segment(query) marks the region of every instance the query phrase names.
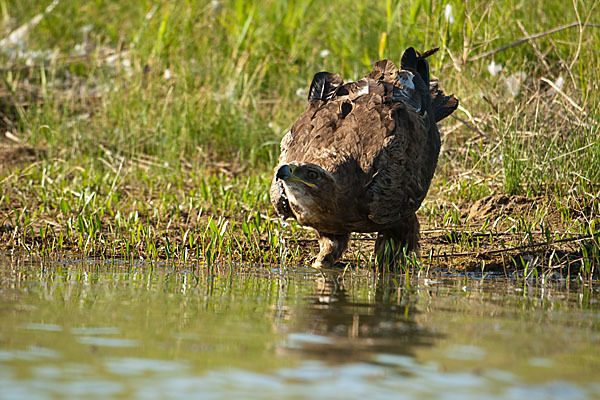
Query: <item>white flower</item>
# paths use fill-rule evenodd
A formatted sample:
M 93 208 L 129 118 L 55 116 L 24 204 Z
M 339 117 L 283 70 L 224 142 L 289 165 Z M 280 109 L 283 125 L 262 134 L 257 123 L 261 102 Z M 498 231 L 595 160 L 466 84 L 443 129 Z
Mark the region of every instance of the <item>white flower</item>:
M 145 16 L 145 20 L 151 20 L 158 8 L 158 6 L 156 5 L 154 5 Z
M 210 3 L 210 8 L 213 13 L 217 13 L 217 15 L 221 11 L 223 6 L 222 5 L 220 1 L 216 0 L 212 0 Z
M 496 76 L 498 73 L 502 71 L 502 67 L 503 68 L 501 64 L 496 64 L 494 60 L 492 60 L 488 66 L 487 68 L 489 72 L 492 76 Z
M 164 74 L 163 75 L 165 80 L 167 80 L 171 79 L 172 75 L 170 69 L 169 70 L 168 68 L 164 70 Z
M 527 76 L 523 71 L 519 71 L 512 74 L 508 77 L 504 79 L 507 89 L 509 93 L 512 97 L 517 97 L 520 92 L 520 88 L 523 82 L 526 80 Z
M 76 43 L 73 49 L 73 54 L 75 55 L 82 56 L 86 54 L 87 53 L 85 44 L 83 43 L 78 43 L 77 45 Z
M 444 15 L 446 20 L 449 24 L 453 24 L 455 21 L 455 19 L 453 15 L 453 9 L 451 5 L 447 3 L 444 9 Z
M 89 25 L 85 25 L 80 28 L 80 31 L 85 35 L 92 31 L 94 26 L 91 24 L 87 24 Z
M 321 58 L 325 58 L 330 54 L 329 50 L 325 49 L 323 50 L 321 50 L 319 54 Z

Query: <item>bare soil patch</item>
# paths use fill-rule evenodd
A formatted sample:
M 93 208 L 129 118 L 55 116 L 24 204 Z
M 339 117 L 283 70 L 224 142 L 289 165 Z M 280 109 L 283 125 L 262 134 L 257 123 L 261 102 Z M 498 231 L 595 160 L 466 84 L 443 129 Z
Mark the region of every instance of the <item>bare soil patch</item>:
M 22 144 L 0 144 L 0 165 L 3 167 L 13 167 L 34 162 L 44 157 L 46 153 L 45 150 Z
M 488 196 L 476 201 L 470 205 L 466 204 L 462 209 L 468 208 L 466 215 L 470 221 L 482 221 L 486 219 L 494 219 L 501 215 L 529 215 L 541 203 L 545 202 L 543 198 L 528 198 L 524 196 L 516 195 L 497 194 Z

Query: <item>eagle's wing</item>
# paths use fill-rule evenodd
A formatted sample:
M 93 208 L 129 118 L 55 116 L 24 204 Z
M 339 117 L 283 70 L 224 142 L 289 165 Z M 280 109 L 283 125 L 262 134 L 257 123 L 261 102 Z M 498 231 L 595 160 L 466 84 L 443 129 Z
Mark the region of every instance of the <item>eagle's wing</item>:
M 393 96 L 394 105 L 381 104 L 375 112 L 392 114 L 395 124 L 389 132 L 374 161 L 372 179 L 367 188 L 367 196 L 369 200 L 369 219 L 376 223 L 384 225 L 392 224 L 418 209 L 426 195 L 436 167 L 441 144 L 436 122 L 449 115 L 459 105 L 455 96 L 445 96 L 435 81 L 430 82 L 428 63 L 424 58 L 434 53 L 436 49 L 420 54 L 410 47 L 402 57 L 402 69 L 396 73 L 388 72 L 382 77 L 391 76 L 399 80 L 407 70 L 412 74 L 413 91 L 402 90 L 400 97 Z
M 355 82 L 344 84 L 338 75 L 321 72 L 315 75 L 309 93 L 309 103 L 307 109 L 299 118 L 282 140 L 279 164 L 286 163 L 292 161 L 299 163 L 313 163 L 332 173 L 337 171 L 339 165 L 351 159 L 355 160 L 362 151 L 361 130 L 355 117 L 358 105 L 357 101 L 362 99 L 365 94 L 382 97 L 384 91 L 384 87 L 369 87 L 369 81 L 365 79 Z M 314 97 L 313 93 L 322 93 L 321 97 Z M 366 114 L 366 103 L 362 107 Z M 373 86 L 376 82 L 370 81 Z
M 309 90 L 308 99 L 308 108 L 300 117 L 296 122 L 292 128 L 282 139 L 280 147 L 281 151 L 279 160 L 279 164 L 288 160 L 293 160 L 300 161 L 302 154 L 311 153 L 312 143 L 316 135 L 311 134 L 315 129 L 316 124 L 314 120 L 317 113 L 320 114 L 320 118 L 321 123 L 319 128 L 325 129 L 320 136 L 326 138 L 331 137 L 331 131 L 337 126 L 338 118 L 337 113 L 333 112 L 332 107 L 328 106 L 328 102 L 332 99 L 337 88 L 343 84 L 343 80 L 339 75 L 323 71 L 315 74 Z M 328 120 L 328 124 L 323 123 Z
M 398 104 L 391 110 L 383 110 L 393 113 L 395 126 L 390 130 L 373 162 L 372 178 L 367 188 L 368 207 L 369 213 L 368 218 L 375 223 L 383 225 L 393 224 L 418 209 L 426 195 L 435 169 L 440 146 L 437 128 L 430 129 L 431 123 L 429 114 L 422 116 L 414 110 L 403 104 Z

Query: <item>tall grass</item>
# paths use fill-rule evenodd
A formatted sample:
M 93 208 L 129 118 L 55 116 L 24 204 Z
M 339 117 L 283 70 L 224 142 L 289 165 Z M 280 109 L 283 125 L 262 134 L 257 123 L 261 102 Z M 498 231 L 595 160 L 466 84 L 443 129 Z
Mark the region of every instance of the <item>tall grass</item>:
M 23 65 L 28 60 L 31 67 L 6 78 L 17 91 L 24 82 L 35 83 L 31 94 L 36 100 L 22 120 L 21 133 L 34 143 L 44 142 L 59 152 L 68 139 L 73 140 L 72 155 L 95 153 L 100 142 L 127 154 L 147 153 L 178 163 L 180 156 L 232 157 L 264 165 L 270 163 L 277 154 L 276 141 L 304 107 L 304 98 L 294 93 L 307 87 L 314 72 L 323 69 L 338 71 L 348 79 L 358 78 L 381 56 L 397 60 L 408 45 L 422 49 L 437 45 L 444 46 L 432 67 L 448 90 L 458 95 L 467 110 L 477 118 L 491 111 L 483 96 L 499 104 L 498 117 L 504 120 L 521 113 L 526 97 L 539 88 L 540 78 L 566 78 L 566 89 L 585 110 L 596 110 L 597 54 L 598 28 L 586 28 L 581 36 L 576 28 L 553 34 L 469 64 L 463 61 L 523 35 L 516 23 L 506 24 L 506 20 L 521 21 L 526 32 L 534 33 L 583 18 L 593 9 L 589 4 L 568 5 L 558 2 L 554 6 L 513 2 L 410 2 L 348 3 L 336 1 L 324 5 L 309 1 L 237 1 L 227 2 L 127 2 L 109 1 L 87 2 L 61 2 L 20 42 L 25 57 L 10 59 L 11 50 L 5 52 L 5 64 Z M 43 10 L 48 1 L 7 2 L 3 16 L 5 33 L 25 23 Z M 503 97 L 504 78 L 517 71 L 528 74 L 518 99 Z M 492 78 L 485 69 L 492 60 L 504 66 L 502 74 Z M 483 127 L 488 135 L 505 135 L 502 126 Z M 34 51 L 45 52 L 46 61 L 32 57 Z M 509 132 L 523 128 L 517 125 L 509 127 Z M 88 55 L 79 59 L 73 56 L 84 53 Z M 538 60 L 538 49 L 545 59 Z

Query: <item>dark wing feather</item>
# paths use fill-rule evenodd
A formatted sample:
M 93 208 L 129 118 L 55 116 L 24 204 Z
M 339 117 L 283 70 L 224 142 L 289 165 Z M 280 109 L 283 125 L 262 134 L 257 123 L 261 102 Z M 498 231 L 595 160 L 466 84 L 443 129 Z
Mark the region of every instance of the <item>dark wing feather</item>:
M 422 53 L 416 52 L 414 48 L 410 47 L 404 52 L 401 61 L 401 68 L 413 72 L 418 73 L 425 84 L 428 87 L 430 83 L 429 66 L 426 58 L 436 53 L 440 48 L 433 48 Z
M 341 85 L 343 81 L 340 75 L 323 71 L 314 75 L 309 91 L 308 97 L 308 101 L 327 101 L 332 97 L 337 87 Z
M 401 60 L 401 69 L 415 71 L 417 70 L 417 63 L 418 57 L 417 53 L 414 48 L 410 47 L 403 53 Z
M 426 58 L 432 55 L 437 52 L 440 48 L 433 48 L 419 55 L 417 63 L 417 71 L 421 76 L 427 87 L 429 87 L 430 83 L 429 64 Z

